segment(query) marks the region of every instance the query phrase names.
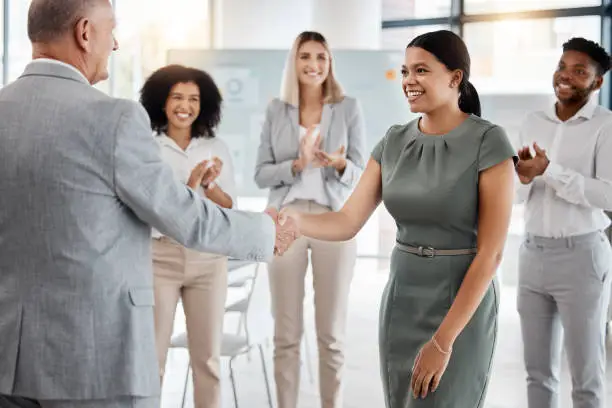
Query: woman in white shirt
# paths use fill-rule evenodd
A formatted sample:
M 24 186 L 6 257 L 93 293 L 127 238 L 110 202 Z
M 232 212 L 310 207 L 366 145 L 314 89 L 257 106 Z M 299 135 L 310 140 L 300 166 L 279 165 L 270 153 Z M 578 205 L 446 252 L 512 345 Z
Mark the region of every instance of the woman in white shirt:
M 365 131 L 361 109 L 355 99 L 345 95 L 334 75 L 331 52 L 324 37 L 318 32 L 304 32 L 298 36 L 288 57 L 281 88 L 280 98 L 273 99 L 268 106 L 262 131 L 254 179 L 260 188 L 270 188 L 268 206 L 279 209 L 289 207 L 312 214 L 339 210 L 360 178 L 365 162 Z M 349 290 L 356 258 L 356 241 L 328 242 L 302 237 L 297 240 L 283 256 L 277 256 L 269 266 L 272 300 L 275 319 L 274 351 L 275 377 L 279 408 L 296 408 L 300 381 L 300 346 L 303 330 L 303 305 L 305 290 L 305 276 L 310 258 L 313 276 L 315 317 L 319 354 L 321 408 L 342 408 L 341 384 L 344 361 L 343 349 Z
M 230 208 L 234 205 L 235 195 L 234 177 L 229 150 L 224 142 L 215 137 L 214 131 L 220 120 L 222 97 L 212 78 L 206 72 L 177 65 L 170 65 L 156 71 L 148 78 L 141 91 L 141 102 L 150 116 L 152 128 L 160 145 L 162 157 L 172 168 L 176 176 L 199 194 L 204 195 L 220 206 Z M 197 252 L 186 248 L 157 231 L 153 231 L 153 259 L 155 283 L 155 315 L 156 337 L 161 381 L 163 376 L 177 303 L 181 297 L 186 318 L 189 351 L 193 370 L 195 407 L 200 408 L 220 408 L 220 369 L 219 365 L 224 311 L 227 289 L 227 258 L 221 255 Z

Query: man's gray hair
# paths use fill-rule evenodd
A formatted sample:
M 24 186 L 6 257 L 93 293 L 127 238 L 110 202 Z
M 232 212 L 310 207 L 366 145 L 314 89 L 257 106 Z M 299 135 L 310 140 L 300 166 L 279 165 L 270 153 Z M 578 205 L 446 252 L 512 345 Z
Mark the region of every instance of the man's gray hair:
M 84 17 L 89 8 L 97 4 L 102 3 L 102 0 L 33 0 L 30 6 L 28 14 L 28 34 L 29 38 L 32 43 L 48 43 L 58 39 L 72 29 L 79 19 Z

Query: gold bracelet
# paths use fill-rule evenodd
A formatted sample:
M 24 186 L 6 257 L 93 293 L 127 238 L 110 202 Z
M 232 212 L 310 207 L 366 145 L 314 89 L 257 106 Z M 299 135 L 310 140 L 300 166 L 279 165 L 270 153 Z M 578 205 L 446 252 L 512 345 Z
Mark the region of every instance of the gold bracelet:
M 437 351 L 444 355 L 448 355 L 451 353 L 452 349 L 452 347 L 447 351 L 443 350 L 437 341 L 434 334 L 434 336 L 432 336 L 432 342 Z

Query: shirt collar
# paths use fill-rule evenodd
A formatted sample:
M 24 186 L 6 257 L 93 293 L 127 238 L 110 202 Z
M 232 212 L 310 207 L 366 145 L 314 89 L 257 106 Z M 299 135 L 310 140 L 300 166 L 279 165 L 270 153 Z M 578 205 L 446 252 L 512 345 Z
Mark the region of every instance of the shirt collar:
M 171 138 L 165 133 L 162 132 L 157 135 L 162 146 L 167 147 L 182 153 L 186 152 L 178 146 L 178 144 Z
M 172 148 L 183 153 L 185 153 L 189 150 L 197 147 L 208 139 L 204 138 L 206 137 L 192 138 L 186 150 L 184 150 L 170 137 L 164 132 L 158 133 L 158 136 L 161 144 L 167 147 Z
M 567 120 L 567 122 L 572 121 L 576 119 L 581 118 L 588 120 L 592 119 L 596 110 L 598 103 L 595 97 L 591 97 L 587 103 L 572 117 Z M 556 99 L 548 108 L 545 112 L 547 116 L 554 121 L 561 122 L 556 113 Z

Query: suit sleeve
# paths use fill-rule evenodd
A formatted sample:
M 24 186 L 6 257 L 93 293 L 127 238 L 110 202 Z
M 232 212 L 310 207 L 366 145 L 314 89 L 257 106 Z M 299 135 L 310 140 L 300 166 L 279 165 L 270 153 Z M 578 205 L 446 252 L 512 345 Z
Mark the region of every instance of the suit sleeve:
M 162 160 L 158 144 L 151 136 L 149 119 L 143 108 L 135 102 L 125 101 L 126 106 L 120 119 L 115 136 L 114 161 L 114 181 L 116 193 L 121 202 L 131 209 L 139 219 L 186 246 L 200 251 L 220 254 L 246 260 L 267 261 L 272 258 L 275 238 L 275 229 L 273 220 L 267 215 L 220 208 L 206 198 L 198 195 L 191 189 L 174 178 L 171 168 Z
M 292 170 L 293 163 L 293 159 L 278 162 L 274 156 L 274 150 L 272 144 L 272 123 L 275 118 L 275 101 L 271 101 L 267 108 L 260 138 L 260 142 L 257 153 L 254 179 L 256 184 L 260 188 L 272 188 L 291 185 L 295 184 L 301 177 L 300 173 L 294 174 Z M 299 158 L 296 155 L 295 159 Z

